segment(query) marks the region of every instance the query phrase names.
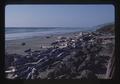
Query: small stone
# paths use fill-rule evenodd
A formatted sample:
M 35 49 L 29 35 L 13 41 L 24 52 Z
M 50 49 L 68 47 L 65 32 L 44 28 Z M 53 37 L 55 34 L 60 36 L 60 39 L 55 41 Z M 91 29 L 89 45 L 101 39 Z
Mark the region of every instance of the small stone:
M 50 36 L 46 36 L 46 38 L 50 38 Z
M 24 41 L 21 45 L 23 46 L 27 44 L 25 43 Z

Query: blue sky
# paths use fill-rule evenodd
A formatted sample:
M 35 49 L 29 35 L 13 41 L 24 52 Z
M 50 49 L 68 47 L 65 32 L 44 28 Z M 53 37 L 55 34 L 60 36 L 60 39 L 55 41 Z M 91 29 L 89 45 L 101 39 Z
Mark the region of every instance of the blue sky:
M 5 9 L 5 26 L 8 27 L 90 27 L 110 22 L 114 22 L 115 20 L 115 10 L 113 5 L 7 5 Z

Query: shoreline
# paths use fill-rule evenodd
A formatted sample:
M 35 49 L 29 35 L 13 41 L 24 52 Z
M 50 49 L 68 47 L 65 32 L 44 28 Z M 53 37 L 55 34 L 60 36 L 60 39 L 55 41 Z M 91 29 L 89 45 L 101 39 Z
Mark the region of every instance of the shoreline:
M 58 32 L 60 31 L 56 32 L 57 31 L 53 32 L 49 31 L 51 32 L 48 32 L 44 33 L 46 32 L 31 32 L 17 33 L 6 33 L 5 36 L 5 41 L 13 40 L 26 39 L 35 37 L 39 37 L 40 35 L 40 37 L 53 35 L 57 35 L 68 34 L 72 33 L 85 32 L 89 32 L 87 31 L 83 31 L 79 30 L 81 31 L 71 31 L 65 32 L 67 31 L 63 32 L 65 31 L 61 32 L 62 31 Z

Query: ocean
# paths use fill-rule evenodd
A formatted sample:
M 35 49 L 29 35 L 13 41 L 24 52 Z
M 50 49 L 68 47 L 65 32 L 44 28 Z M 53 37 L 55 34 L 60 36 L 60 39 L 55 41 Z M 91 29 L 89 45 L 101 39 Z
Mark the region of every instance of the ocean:
M 73 28 L 69 27 L 71 28 L 63 27 L 47 27 L 33 28 L 29 27 L 31 28 L 24 28 L 22 27 L 20 28 L 21 27 L 17 28 L 13 27 L 15 28 L 10 27 L 12 28 L 5 28 L 5 40 L 13 40 L 26 38 L 30 38 L 36 36 L 43 36 L 53 34 L 58 34 L 67 33 L 81 31 L 87 31 L 90 29 L 88 28 Z

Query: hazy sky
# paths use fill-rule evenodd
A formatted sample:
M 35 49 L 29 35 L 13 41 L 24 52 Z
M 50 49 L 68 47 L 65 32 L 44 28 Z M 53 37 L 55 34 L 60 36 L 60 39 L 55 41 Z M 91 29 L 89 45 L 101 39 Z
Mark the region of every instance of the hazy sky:
M 114 22 L 115 16 L 115 10 L 113 5 L 7 5 L 5 9 L 5 26 L 8 27 L 57 27 L 90 27 L 105 23 L 110 22 Z

